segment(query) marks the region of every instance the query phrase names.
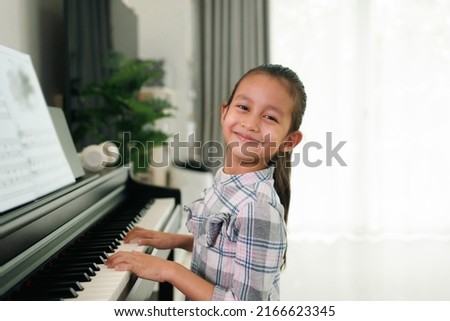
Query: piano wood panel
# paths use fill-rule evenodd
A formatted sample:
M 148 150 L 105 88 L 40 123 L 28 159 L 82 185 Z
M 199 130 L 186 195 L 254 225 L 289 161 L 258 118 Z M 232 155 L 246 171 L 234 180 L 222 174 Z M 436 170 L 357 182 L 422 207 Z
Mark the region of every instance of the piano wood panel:
M 33 206 L 30 212 L 40 218 L 24 224 L 13 219 L 8 222 L 10 226 L 6 232 L 2 234 L 2 245 L 6 239 L 13 237 L 18 238 L 27 236 L 23 233 L 29 229 L 35 229 L 43 236 L 27 248 L 16 250 L 10 259 L 8 258 L 0 268 L 1 300 L 14 300 L 19 297 L 16 293 L 26 293 L 26 289 L 41 273 L 46 272 L 48 265 L 54 264 L 62 254 L 66 255 L 69 248 L 82 237 L 94 230 L 94 227 L 108 222 L 110 215 L 122 217 L 122 210 L 130 212 L 126 215 L 134 215 L 134 210 L 143 221 L 147 220 L 148 227 L 159 230 L 172 229 L 172 224 L 179 225 L 180 190 L 141 184 L 132 180 L 128 173 L 128 169 L 123 167 L 91 179 L 77 188 L 72 186 L 65 191 L 59 191 L 60 197 L 51 197 L 47 200 L 41 200 L 42 206 Z M 153 213 L 151 209 L 148 218 L 141 215 L 137 203 L 147 209 L 146 203 L 152 199 L 159 199 L 155 204 L 166 204 L 161 207 L 153 206 Z M 55 213 L 65 216 L 56 229 L 50 224 L 41 224 L 40 219 L 46 219 L 50 220 Z M 132 290 L 135 279 L 130 277 L 131 282 L 127 281 L 125 287 Z M 129 296 L 122 291 L 115 299 L 125 299 Z M 157 255 L 171 255 L 171 253 L 162 253 Z M 29 213 L 20 209 L 25 216 Z M 40 300 L 39 293 L 34 299 Z M 16 219 L 19 221 L 24 217 L 20 216 Z M 131 298 L 138 299 L 137 295 Z M 130 220 L 136 221 L 131 216 Z M 67 207 L 63 206 L 72 203 Z

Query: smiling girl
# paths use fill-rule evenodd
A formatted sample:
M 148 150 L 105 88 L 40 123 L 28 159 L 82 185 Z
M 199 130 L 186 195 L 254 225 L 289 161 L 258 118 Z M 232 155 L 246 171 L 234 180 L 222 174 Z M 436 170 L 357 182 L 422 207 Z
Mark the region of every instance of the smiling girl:
M 289 162 L 293 148 L 301 141 L 302 135 L 299 129 L 306 105 L 306 96 L 302 82 L 291 69 L 278 65 L 263 65 L 250 70 L 239 80 L 226 104 L 222 106 L 221 122 L 226 149 L 224 166 L 217 171 L 213 186 L 205 191 L 200 199 L 185 207 L 188 214 L 187 228 L 191 234 L 187 235 L 166 233 L 136 228 L 128 233 L 125 243 L 137 238 L 139 244 L 162 249 L 182 248 L 192 252 L 192 261 L 190 271 L 178 263 L 136 252 L 119 252 L 111 256 L 105 264 L 118 270 L 130 270 L 140 277 L 172 284 L 190 300 L 280 300 L 279 282 L 281 269 L 285 261 L 287 241 L 286 226 L 290 197 L 290 173 Z

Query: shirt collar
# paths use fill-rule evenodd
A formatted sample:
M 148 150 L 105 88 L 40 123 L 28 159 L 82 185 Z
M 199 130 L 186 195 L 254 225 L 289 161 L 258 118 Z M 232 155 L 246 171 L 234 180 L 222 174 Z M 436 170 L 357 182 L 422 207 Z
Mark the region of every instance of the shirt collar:
M 266 180 L 272 179 L 275 167 L 269 167 L 258 171 L 254 171 L 242 174 L 227 174 L 223 171 L 223 167 L 218 170 L 216 174 L 215 179 L 216 184 L 220 184 L 224 185 L 240 183 L 238 184 L 243 185 L 249 185 Z

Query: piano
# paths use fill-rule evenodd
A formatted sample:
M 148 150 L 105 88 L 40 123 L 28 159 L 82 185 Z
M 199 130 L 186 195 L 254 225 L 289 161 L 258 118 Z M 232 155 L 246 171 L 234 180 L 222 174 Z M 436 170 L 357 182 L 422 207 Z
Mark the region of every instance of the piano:
M 87 175 L 73 184 L 31 203 L 7 213 L 1 216 L 0 245 L 1 283 L 0 300 L 19 300 L 23 301 L 44 300 L 171 300 L 173 291 L 169 285 L 140 279 L 130 273 L 106 268 L 103 263 L 109 255 L 119 250 L 135 250 L 170 259 L 174 256 L 169 250 L 159 250 L 134 244 L 124 244 L 123 238 L 134 225 L 164 231 L 174 232 L 180 227 L 180 190 L 143 184 L 132 179 L 126 166 L 113 169 L 105 169 L 102 173 Z
M 163 231 L 176 232 L 180 223 L 180 190 L 144 184 L 133 179 L 128 166 L 105 167 L 99 172 L 85 172 L 76 150 L 62 109 L 47 106 L 29 55 L 0 46 L 0 83 L 2 87 L 0 98 L 0 123 L 3 129 L 0 133 L 0 224 L 0 300 L 16 301 L 69 300 L 172 300 L 173 289 L 167 284 L 162 284 L 140 279 L 128 272 L 121 272 L 106 268 L 103 264 L 108 256 L 119 250 L 129 250 L 140 251 L 168 259 L 173 259 L 173 251 L 165 251 L 123 243 L 123 238 L 130 229 L 136 226 Z

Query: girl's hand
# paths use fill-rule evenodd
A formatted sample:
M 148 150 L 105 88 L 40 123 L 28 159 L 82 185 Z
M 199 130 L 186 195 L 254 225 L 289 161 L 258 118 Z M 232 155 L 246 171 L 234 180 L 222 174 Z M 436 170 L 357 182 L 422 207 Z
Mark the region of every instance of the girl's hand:
M 140 227 L 136 227 L 129 231 L 124 240 L 125 243 L 128 243 L 136 239 L 138 245 L 144 245 L 159 249 L 167 249 L 182 248 L 188 250 L 188 251 L 192 249 L 192 245 L 193 239 L 191 235 L 187 235 L 149 230 Z
M 109 268 L 113 268 L 118 271 L 129 271 L 141 278 L 158 282 L 169 282 L 175 287 L 192 300 L 211 300 L 214 292 L 215 286 L 178 263 L 137 251 L 119 251 L 109 257 L 105 264 Z
M 105 264 L 108 268 L 113 268 L 118 271 L 129 271 L 135 274 L 139 277 L 159 282 L 165 282 L 166 280 L 165 272 L 167 272 L 171 262 L 161 258 L 147 254 L 135 251 L 127 252 L 129 251 L 119 251 L 108 258 Z
M 125 243 L 128 243 L 136 239 L 139 245 L 145 245 L 153 247 L 159 249 L 172 249 L 173 243 L 173 239 L 175 235 L 174 233 L 168 233 L 150 230 L 145 229 L 140 227 L 136 227 L 129 231 L 124 240 Z

